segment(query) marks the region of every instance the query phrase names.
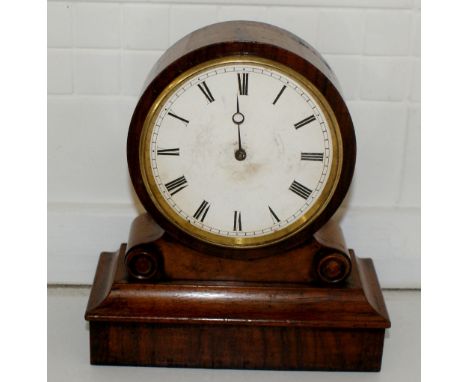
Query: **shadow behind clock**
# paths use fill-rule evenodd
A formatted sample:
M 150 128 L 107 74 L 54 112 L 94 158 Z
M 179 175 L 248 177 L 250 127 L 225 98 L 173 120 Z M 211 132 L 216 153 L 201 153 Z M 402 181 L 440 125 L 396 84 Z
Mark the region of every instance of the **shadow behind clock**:
M 283 247 L 279 242 L 272 251 L 265 250 L 250 256 L 228 256 L 221 250 L 195 245 L 187 245 L 187 238 L 182 239 L 172 231 L 162 229 L 149 213 L 136 218 L 131 227 L 128 241 L 116 253 L 104 252 L 100 256 L 85 316 L 90 324 L 91 364 L 224 368 L 379 371 L 381 366 L 385 329 L 391 326 L 372 260 L 359 258 L 347 247 L 339 226 L 330 218 L 343 200 L 352 177 L 352 168 L 342 180 L 340 194 L 318 224 L 319 230 L 312 227 Z M 196 59 L 204 60 L 206 54 L 219 56 L 247 51 L 292 63 L 294 54 L 271 44 L 276 41 L 302 54 L 312 54 L 311 60 L 324 63 L 319 54 L 304 42 L 288 32 L 265 24 L 249 22 L 228 22 L 207 27 L 193 33 L 169 49 L 155 68 L 156 73 L 166 66 L 182 73 L 175 63 L 178 56 L 193 66 Z M 129 145 L 129 168 L 132 175 L 132 156 L 137 145 Z M 321 67 L 331 73 L 330 92 L 337 92 L 332 83 L 336 80 L 329 68 Z M 140 200 L 142 186 L 132 179 Z M 352 167 L 356 156 L 351 146 Z M 354 134 L 349 141 L 354 144 Z

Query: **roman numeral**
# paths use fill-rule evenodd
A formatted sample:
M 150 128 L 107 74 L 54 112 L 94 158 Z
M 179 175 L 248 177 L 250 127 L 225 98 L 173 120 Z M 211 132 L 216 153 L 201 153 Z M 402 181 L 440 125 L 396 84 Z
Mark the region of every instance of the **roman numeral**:
M 171 112 L 168 112 L 168 115 L 172 116 L 172 117 L 177 119 L 185 123 L 186 124 L 190 123 L 189 122 L 189 121 Z
M 270 213 L 272 217 L 276 222 L 280 222 L 280 220 L 276 214 L 272 209 L 270 206 L 268 206 Z
M 301 160 L 312 161 L 323 161 L 323 153 L 307 153 L 301 152 Z
M 198 87 L 202 92 L 208 100 L 210 103 L 214 101 L 215 100 L 213 96 L 205 82 L 204 80 L 202 83 L 197 85 Z
M 241 73 L 237 73 L 238 80 L 239 94 L 242 95 L 248 95 L 248 78 L 249 74 L 247 73 L 242 73 L 242 79 L 241 77 Z
M 233 230 L 236 231 L 242 231 L 241 214 L 241 212 L 239 211 L 234 211 L 234 221 Z
M 158 149 L 157 151 L 157 155 L 175 156 L 179 156 L 180 154 L 180 149 L 178 148 L 173 148 L 171 149 Z
M 183 189 L 188 186 L 187 180 L 186 180 L 184 176 L 182 176 L 172 181 L 165 184 L 165 186 L 172 197 L 174 195 Z
M 303 120 L 296 123 L 294 125 L 295 128 L 298 129 L 303 126 L 316 120 L 315 114 L 310 116 L 304 119 Z
M 199 220 L 202 222 L 203 222 L 210 207 L 210 204 L 206 201 L 204 200 L 199 207 L 193 216 L 194 218 Z
M 286 85 L 284 85 L 276 97 L 273 102 L 273 104 L 274 106 L 286 88 Z
M 295 180 L 294 180 L 289 189 L 290 190 L 299 196 L 307 200 L 310 195 L 311 195 L 312 192 L 313 191 L 308 188 L 304 186 Z

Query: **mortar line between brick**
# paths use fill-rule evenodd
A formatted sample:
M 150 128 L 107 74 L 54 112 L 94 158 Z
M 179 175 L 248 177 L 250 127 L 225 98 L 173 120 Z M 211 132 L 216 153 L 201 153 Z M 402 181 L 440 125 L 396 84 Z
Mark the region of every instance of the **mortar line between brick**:
M 87 53 L 97 53 L 101 51 L 110 52 L 118 52 L 121 50 L 128 53 L 164 53 L 167 49 L 145 49 L 137 48 L 139 49 L 121 47 L 123 48 L 107 47 L 79 47 L 75 46 L 67 47 L 57 47 L 49 46 L 48 49 L 51 50 L 63 51 L 70 50 L 74 50 Z M 328 56 L 348 58 L 362 58 L 387 59 L 403 59 L 405 58 L 410 59 L 415 58 L 419 59 L 419 57 L 412 54 L 400 55 L 376 55 L 361 53 L 338 53 L 320 52 L 324 57 Z

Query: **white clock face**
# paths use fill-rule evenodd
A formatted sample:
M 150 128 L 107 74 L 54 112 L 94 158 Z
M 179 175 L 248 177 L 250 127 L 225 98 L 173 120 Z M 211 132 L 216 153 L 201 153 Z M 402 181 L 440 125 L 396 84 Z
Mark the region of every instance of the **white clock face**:
M 163 100 L 151 122 L 146 154 L 151 168 L 151 181 L 157 188 L 161 202 L 180 221 L 199 232 L 207 232 L 211 237 L 236 238 L 261 238 L 302 224 L 307 214 L 318 202 L 329 179 L 333 162 L 334 137 L 330 122 L 317 98 L 298 81 L 272 67 L 253 63 L 234 62 L 204 69 L 184 80 Z

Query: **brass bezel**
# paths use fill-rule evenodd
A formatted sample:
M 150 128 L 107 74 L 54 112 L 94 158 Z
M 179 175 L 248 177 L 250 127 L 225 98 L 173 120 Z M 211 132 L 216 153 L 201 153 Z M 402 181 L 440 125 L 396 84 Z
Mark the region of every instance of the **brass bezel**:
M 303 230 L 320 216 L 330 201 L 335 191 L 340 178 L 343 162 L 343 148 L 342 139 L 337 119 L 325 97 L 310 81 L 294 70 L 280 63 L 267 59 L 254 56 L 231 56 L 211 60 L 195 66 L 177 77 L 161 92 L 153 103 L 145 119 L 140 139 L 139 152 L 140 169 L 145 187 L 151 199 L 155 206 L 165 218 L 181 230 L 195 238 L 214 245 L 231 248 L 252 248 L 263 247 L 275 244 L 284 240 Z M 328 124 L 332 138 L 331 142 L 333 151 L 330 173 L 321 193 L 312 207 L 299 219 L 287 226 L 269 234 L 255 237 L 231 237 L 214 234 L 199 228 L 177 214 L 167 203 L 160 191 L 153 177 L 150 152 L 151 135 L 155 120 L 159 114 L 161 108 L 169 97 L 178 89 L 180 84 L 193 79 L 199 72 L 230 64 L 242 64 L 263 66 L 283 73 L 297 82 L 311 94 L 320 107 Z

